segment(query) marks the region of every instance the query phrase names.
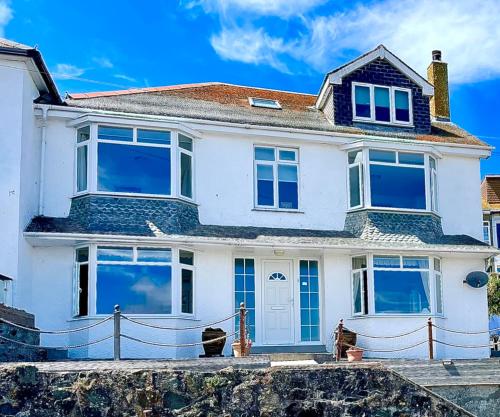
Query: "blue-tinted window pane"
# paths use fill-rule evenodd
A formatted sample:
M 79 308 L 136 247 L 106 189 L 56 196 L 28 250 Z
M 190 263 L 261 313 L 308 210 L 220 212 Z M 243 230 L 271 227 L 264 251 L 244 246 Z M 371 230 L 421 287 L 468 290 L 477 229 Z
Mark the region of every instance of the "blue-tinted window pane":
M 311 334 L 310 327 L 311 326 L 301 326 L 301 340 L 304 341 L 310 341 Z
M 236 260 L 235 258 L 235 273 L 238 274 L 243 274 L 244 272 L 245 260 L 241 258 L 237 258 Z
M 319 308 L 319 294 L 317 293 L 311 293 L 310 296 L 310 307 L 313 308 Z
M 245 262 L 245 273 L 248 274 L 254 274 L 255 270 L 254 269 L 254 260 L 252 259 L 246 259 Z
M 309 279 L 310 287 L 310 291 L 315 292 L 319 292 L 319 278 L 316 276 L 311 276 Z
M 309 265 L 308 261 L 302 260 L 300 262 L 300 275 L 307 275 L 309 272 Z
M 385 271 L 375 270 L 374 275 L 375 299 L 375 311 L 378 313 L 430 313 L 429 292 L 429 281 L 427 272 L 391 271 Z
M 241 303 L 244 303 L 245 301 L 245 293 L 243 292 L 238 291 L 236 292 L 235 293 L 235 306 L 239 307 Z
M 410 122 L 409 105 L 409 96 L 408 92 L 396 90 L 395 93 L 395 116 L 397 121 Z
M 288 150 L 279 150 L 279 159 L 282 161 L 296 161 L 296 151 Z
M 85 191 L 87 188 L 87 161 L 88 147 L 87 145 L 81 146 L 77 148 L 77 192 Z
M 304 325 L 309 325 L 310 323 L 310 310 L 308 309 L 301 309 L 301 324 Z
M 374 256 L 373 261 L 375 269 L 376 268 L 400 268 L 401 264 L 400 263 L 400 257 L 398 256 Z
M 159 131 L 151 130 L 137 129 L 137 142 L 148 143 L 162 144 L 167 145 L 171 143 L 171 133 L 167 131 Z
M 180 161 L 181 194 L 181 195 L 185 197 L 192 198 L 192 157 L 189 155 L 181 152 Z
M 311 309 L 310 311 L 310 315 L 311 325 L 319 325 L 319 320 L 320 322 L 319 315 L 319 309 Z
M 97 296 L 97 314 L 109 314 L 113 312 L 114 305 L 119 304 L 122 312 L 130 314 L 171 314 L 171 267 L 154 265 L 119 265 L 97 264 L 97 282 L 96 286 Z
M 133 261 L 133 248 L 113 247 L 98 247 L 97 252 L 97 261 L 126 261 L 130 262 Z
M 389 89 L 378 87 L 374 87 L 375 103 L 375 118 L 377 121 L 381 121 L 390 122 L 390 108 Z
M 275 159 L 275 150 L 274 148 L 270 148 L 256 147 L 255 150 L 255 160 L 274 161 Z
M 424 156 L 423 154 L 413 153 L 404 153 L 400 152 L 399 155 L 399 162 L 403 164 L 419 165 L 422 166 L 424 165 Z
M 429 269 L 429 259 L 426 257 L 403 257 L 403 268 L 416 269 Z
M 298 207 L 298 195 L 297 172 L 297 166 L 293 165 L 278 165 L 278 180 L 279 206 L 280 208 L 297 209 Z
M 182 250 L 180 250 L 179 253 L 179 261 L 181 264 L 190 265 L 194 265 L 194 253 L 190 251 Z
M 310 287 L 309 280 L 308 276 L 301 276 L 300 279 L 300 292 L 308 292 L 310 291 Z
M 319 326 L 320 322 L 319 313 L 319 296 L 318 289 L 319 285 L 318 268 L 318 261 L 312 261 L 300 260 L 300 298 L 301 320 L 301 340 L 304 341 L 319 340 Z M 311 330 L 311 325 L 318 328 Z
M 255 308 L 255 293 L 253 292 L 248 292 L 248 291 L 244 294 L 246 294 L 245 299 L 245 304 L 246 308 Z
M 235 277 L 235 291 L 244 291 L 245 287 L 245 277 L 244 275 L 236 274 Z
M 393 166 L 376 165 L 370 164 L 371 200 L 372 206 L 417 209 L 426 209 L 425 186 L 425 169 Z
M 253 291 L 255 290 L 254 275 L 248 275 L 248 273 L 245 277 L 245 290 L 248 291 Z
M 171 165 L 169 148 L 122 145 L 107 143 L 99 143 L 98 148 L 98 191 L 137 193 L 169 195 L 171 190 L 170 185 L 171 180 L 170 175 Z
M 356 207 L 361 205 L 361 201 L 360 178 L 360 166 L 354 166 L 349 169 L 349 180 L 350 202 L 350 207 Z
M 131 128 L 114 127 L 108 126 L 98 126 L 98 138 L 105 140 L 114 140 L 132 142 L 133 140 L 133 129 Z
M 186 136 L 179 133 L 178 135 L 179 147 L 185 149 L 189 151 L 192 151 L 193 149 L 193 140 L 190 138 Z
M 373 149 L 369 151 L 369 157 L 370 161 L 378 162 L 395 163 L 396 161 L 396 153 L 392 151 L 388 151 L 378 150 Z
M 359 117 L 367 117 L 367 118 L 371 117 L 370 104 L 370 91 L 369 87 L 359 86 L 355 86 L 355 115 Z
M 316 261 L 309 261 L 309 274 L 312 275 L 318 276 L 318 262 Z
M 263 206 L 274 206 L 274 180 L 273 167 L 268 165 L 257 165 L 257 204 Z
M 308 292 L 304 292 L 300 294 L 300 304 L 301 308 L 307 309 L 310 307 L 309 300 L 309 294 Z
M 357 150 L 348 153 L 348 162 L 349 164 L 358 163 L 362 162 L 362 155 L 363 155 L 361 150 Z
M 193 314 L 193 270 L 181 269 L 181 313 Z
M 137 248 L 137 262 L 171 262 L 171 249 L 144 248 Z
M 90 138 L 90 126 L 86 126 L 77 130 L 77 143 L 83 142 L 89 140 Z
M 320 331 L 319 326 L 311 326 L 310 333 L 311 331 L 310 340 L 311 341 L 319 341 L 320 339 Z

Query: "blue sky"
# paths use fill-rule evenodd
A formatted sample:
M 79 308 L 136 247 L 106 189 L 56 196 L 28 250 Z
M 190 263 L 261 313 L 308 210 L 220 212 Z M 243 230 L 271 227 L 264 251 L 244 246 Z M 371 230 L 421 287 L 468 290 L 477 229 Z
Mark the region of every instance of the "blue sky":
M 452 120 L 497 148 L 490 159 L 482 162 L 482 175 L 500 172 L 500 0 L 483 0 L 479 2 L 464 0 L 384 0 L 370 1 L 310 0 L 193 0 L 105 1 L 87 0 L 83 2 L 28 0 L 0 0 L 0 35 L 26 44 L 39 46 L 61 92 L 80 92 L 210 81 L 216 81 L 317 94 L 325 72 L 382 43 L 424 76 L 433 49 L 442 49 L 444 60 L 449 63 Z

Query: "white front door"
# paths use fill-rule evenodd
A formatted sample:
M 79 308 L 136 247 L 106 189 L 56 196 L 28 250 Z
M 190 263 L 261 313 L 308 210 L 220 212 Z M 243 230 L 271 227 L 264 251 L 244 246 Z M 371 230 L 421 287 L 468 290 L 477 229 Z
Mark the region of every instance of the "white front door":
M 273 345 L 291 344 L 294 342 L 293 323 L 293 260 L 263 260 L 263 291 L 264 295 L 263 300 L 263 343 Z

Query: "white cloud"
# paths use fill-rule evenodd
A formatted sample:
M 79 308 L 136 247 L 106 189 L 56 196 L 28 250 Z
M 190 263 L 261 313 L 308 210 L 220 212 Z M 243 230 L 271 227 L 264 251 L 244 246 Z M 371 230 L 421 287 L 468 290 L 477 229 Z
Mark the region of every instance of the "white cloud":
M 301 63 L 320 72 L 331 70 L 345 61 L 369 50 L 382 43 L 424 76 L 433 49 L 442 49 L 443 59 L 449 63 L 449 73 L 451 81 L 461 83 L 483 80 L 500 76 L 500 25 L 497 20 L 500 13 L 500 0 L 484 0 L 477 2 L 466 0 L 421 0 L 417 2 L 412 0 L 383 0 L 368 6 L 358 4 L 353 9 L 324 16 L 302 17 L 297 21 L 304 26 L 298 36 L 292 39 L 275 36 L 261 28 L 254 27 L 251 19 L 246 19 L 243 12 L 247 10 L 285 18 L 285 14 L 280 14 L 275 7 L 284 7 L 285 1 L 237 0 L 218 1 L 204 0 L 205 5 L 219 5 L 221 10 L 227 13 L 220 13 L 221 31 L 211 38 L 212 45 L 221 58 L 256 64 L 266 64 L 281 71 L 288 72 L 290 67 Z M 308 3 L 311 9 L 320 2 L 304 1 L 290 2 L 300 10 L 305 11 Z M 241 13 L 237 19 L 234 10 L 239 7 Z M 231 5 L 231 13 L 226 12 Z
M 113 68 L 114 66 L 113 64 L 108 58 L 104 57 L 95 57 L 91 59 L 94 62 L 98 65 L 103 68 Z
M 10 6 L 10 1 L 8 0 L 0 0 L 0 37 L 4 37 L 4 32 L 5 26 L 9 23 L 13 16 L 13 11 L 11 7 Z
M 73 79 L 78 78 L 85 73 L 85 70 L 76 66 L 69 64 L 60 63 L 56 65 L 55 71 L 52 72 L 53 77 L 56 79 Z
M 257 15 L 276 16 L 286 18 L 307 12 L 326 2 L 328 0 L 193 0 L 185 2 L 185 6 L 190 9 L 200 6 L 207 12 L 214 12 L 226 15 L 230 13 L 239 13 L 237 12 L 252 13 Z
M 136 82 L 137 80 L 135 78 L 128 76 L 124 74 L 115 74 L 114 77 L 120 79 L 131 82 Z

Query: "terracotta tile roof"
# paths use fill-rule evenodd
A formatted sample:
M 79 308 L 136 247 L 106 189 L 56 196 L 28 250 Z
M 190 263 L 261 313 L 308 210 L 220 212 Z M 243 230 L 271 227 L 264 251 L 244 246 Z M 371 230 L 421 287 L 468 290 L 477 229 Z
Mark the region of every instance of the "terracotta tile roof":
M 481 184 L 481 192 L 483 208 L 485 210 L 500 210 L 500 175 L 492 175 L 485 177 Z
M 316 95 L 283 91 L 215 82 L 208 83 L 188 84 L 160 87 L 89 93 L 68 94 L 66 104 L 70 106 L 117 112 L 147 114 L 217 121 L 242 124 L 302 129 L 363 135 L 373 135 L 431 142 L 483 146 L 489 146 L 451 122 L 433 122 L 430 134 L 417 134 L 398 130 L 364 129 L 358 127 L 333 125 L 324 114 L 315 107 Z M 249 97 L 279 100 L 282 110 L 253 107 L 248 102 Z

